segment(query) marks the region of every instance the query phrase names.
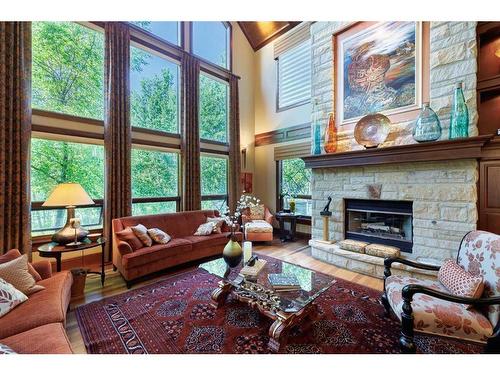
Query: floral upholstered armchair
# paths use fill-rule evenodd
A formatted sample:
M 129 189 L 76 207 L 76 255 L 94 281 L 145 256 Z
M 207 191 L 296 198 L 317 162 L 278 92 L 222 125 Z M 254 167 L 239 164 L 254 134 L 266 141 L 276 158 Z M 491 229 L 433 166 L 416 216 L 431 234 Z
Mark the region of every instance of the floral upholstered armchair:
M 408 353 L 414 353 L 416 349 L 414 342 L 414 331 L 430 334 L 451 337 L 486 344 L 486 352 L 500 353 L 500 236 L 495 234 L 483 231 L 471 231 L 463 237 L 458 253 L 457 263 L 460 267 L 474 277 L 478 276 L 482 277 L 484 288 L 482 294 L 477 298 L 462 297 L 452 293 L 439 281 L 420 280 L 415 278 L 391 275 L 391 264 L 400 263 L 417 268 L 434 271 L 439 271 L 441 266 L 427 265 L 399 258 L 385 258 L 384 291 L 381 301 L 388 312 L 393 311 L 401 321 L 401 334 L 399 342 L 403 352 Z
M 274 217 L 268 208 L 262 204 L 247 208 L 242 215 L 242 223 L 244 228 L 244 232 L 246 240 L 254 242 L 265 241 L 269 242 L 273 240 L 273 227 L 272 225 Z

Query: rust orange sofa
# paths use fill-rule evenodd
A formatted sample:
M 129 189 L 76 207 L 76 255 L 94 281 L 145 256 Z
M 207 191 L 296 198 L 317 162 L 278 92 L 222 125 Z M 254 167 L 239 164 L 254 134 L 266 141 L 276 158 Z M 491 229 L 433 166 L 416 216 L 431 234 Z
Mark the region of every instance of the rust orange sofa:
M 41 277 L 37 284 L 42 285 L 45 289 L 30 295 L 28 300 L 16 307 L 0 319 L 0 342 L 10 347 L 18 353 L 27 354 L 69 354 L 73 352 L 65 331 L 66 316 L 71 296 L 72 276 L 69 271 L 60 272 L 53 275 L 51 269 L 50 261 L 41 261 L 31 264 Z M 10 250 L 8 254 L 16 257 L 21 255 L 16 249 Z
M 177 265 L 217 255 L 221 255 L 230 235 L 229 226 L 223 225 L 221 234 L 212 234 L 208 236 L 193 236 L 200 224 L 207 222 L 207 217 L 219 217 L 218 211 L 210 210 L 199 210 L 155 215 L 133 216 L 114 219 L 112 223 L 113 239 L 113 267 L 119 271 L 129 287 L 133 282 L 142 277 Z M 128 243 L 117 238 L 115 233 L 140 223 L 147 228 L 159 228 L 171 236 L 171 241 L 166 244 L 154 244 L 149 247 L 144 247 L 134 251 Z M 236 236 L 238 241 L 242 241 L 242 233 L 237 231 Z

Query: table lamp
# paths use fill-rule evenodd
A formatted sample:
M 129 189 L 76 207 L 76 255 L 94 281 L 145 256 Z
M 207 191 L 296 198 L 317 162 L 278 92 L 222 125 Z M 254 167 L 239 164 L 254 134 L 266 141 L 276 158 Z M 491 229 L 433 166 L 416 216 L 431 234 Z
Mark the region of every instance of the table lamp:
M 42 206 L 47 207 L 66 207 L 67 211 L 67 218 L 65 226 L 52 235 L 52 241 L 62 244 L 66 244 L 75 240 L 75 229 L 76 231 L 76 236 L 77 242 L 87 236 L 89 232 L 81 227 L 76 229 L 71 227 L 71 219 L 74 219 L 75 215 L 75 207 L 94 204 L 94 202 L 80 184 L 76 183 L 63 183 L 56 186 Z

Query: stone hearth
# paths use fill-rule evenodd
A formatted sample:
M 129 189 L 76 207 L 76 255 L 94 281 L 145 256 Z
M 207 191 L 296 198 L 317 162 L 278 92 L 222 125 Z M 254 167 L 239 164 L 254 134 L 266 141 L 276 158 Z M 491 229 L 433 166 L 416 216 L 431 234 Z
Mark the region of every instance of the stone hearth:
M 333 197 L 330 208 L 333 213 L 329 230 L 331 238 L 337 241 L 344 239 L 344 198 L 373 199 L 373 185 L 380 189 L 380 199 L 393 200 L 413 201 L 413 248 L 411 254 L 402 253 L 402 257 L 429 263 L 440 264 L 446 258 L 455 257 L 462 238 L 465 233 L 476 228 L 477 214 L 477 160 L 468 160 L 410 163 L 356 167 L 312 169 L 313 227 L 311 244 L 313 256 L 338 266 L 378 277 L 383 277 L 383 259 L 341 250 L 335 245 L 325 245 L 315 241 L 322 238 L 322 221 L 319 214 L 329 196 Z

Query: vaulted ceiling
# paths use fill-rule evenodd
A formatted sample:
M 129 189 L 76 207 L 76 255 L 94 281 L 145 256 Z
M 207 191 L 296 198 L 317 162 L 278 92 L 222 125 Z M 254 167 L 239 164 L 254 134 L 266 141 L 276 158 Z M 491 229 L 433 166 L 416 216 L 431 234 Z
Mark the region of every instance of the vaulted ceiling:
M 239 25 L 255 52 L 273 40 L 299 24 L 301 22 L 289 21 L 238 21 Z

